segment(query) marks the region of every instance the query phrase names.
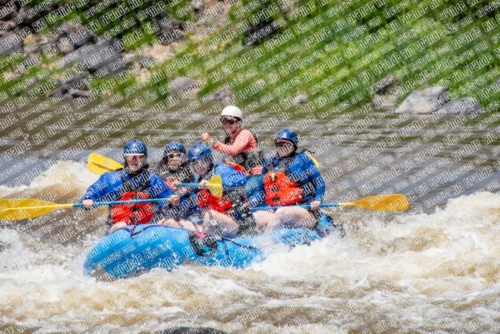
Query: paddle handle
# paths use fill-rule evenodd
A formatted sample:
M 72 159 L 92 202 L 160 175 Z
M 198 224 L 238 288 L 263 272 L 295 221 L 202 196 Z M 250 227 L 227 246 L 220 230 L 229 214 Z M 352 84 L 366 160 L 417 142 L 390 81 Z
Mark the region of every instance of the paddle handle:
M 252 211 L 267 210 L 275 210 L 279 208 L 294 207 L 298 207 L 296 206 L 265 206 L 261 207 L 255 207 L 251 208 Z M 330 203 L 326 204 L 321 204 L 320 207 L 321 208 L 340 207 L 339 203 Z M 310 209 L 310 205 L 308 204 L 304 204 L 306 205 L 299 205 L 297 206 L 303 208 L 307 209 Z
M 199 186 L 199 183 L 177 183 L 177 186 L 183 187 L 187 187 L 196 188 Z M 244 188 L 244 186 L 236 187 L 224 187 L 223 185 L 223 189 L 226 190 L 236 190 Z M 207 183 L 208 187 L 213 186 L 217 186 L 210 183 Z
M 150 199 L 134 200 L 118 201 L 98 202 L 93 203 L 94 207 L 111 205 L 126 204 L 150 203 L 157 203 L 169 201 L 171 200 L 168 198 L 159 198 L 157 199 Z M 83 203 L 76 203 L 72 206 L 76 208 L 83 207 Z
M 177 186 L 182 186 L 186 187 L 197 188 L 199 184 L 197 183 L 177 183 Z

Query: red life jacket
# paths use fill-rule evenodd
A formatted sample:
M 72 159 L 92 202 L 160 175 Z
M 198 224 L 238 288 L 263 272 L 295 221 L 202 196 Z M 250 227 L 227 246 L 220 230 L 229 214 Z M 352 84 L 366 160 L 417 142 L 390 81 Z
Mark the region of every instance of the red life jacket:
M 224 214 L 228 214 L 231 212 L 233 204 L 230 200 L 226 194 L 220 198 L 219 198 L 211 194 L 208 190 L 204 189 L 198 191 L 196 195 L 198 200 L 199 207 L 203 210 L 205 208 L 219 212 Z
M 285 162 L 284 167 L 277 167 L 282 171 L 277 171 L 272 164 L 272 160 L 265 168 L 270 171 L 264 175 L 264 179 L 263 181 L 266 199 L 266 203 L 271 206 L 285 206 L 297 204 L 302 201 L 304 197 L 303 190 L 299 182 L 292 182 L 289 177 L 291 173 L 289 166 L 294 158 L 290 158 Z
M 136 203 L 134 204 L 120 204 L 111 206 L 109 213 L 109 218 L 112 223 L 124 222 L 128 225 L 145 224 L 150 222 L 154 213 L 154 203 Z M 119 170 L 122 181 L 122 185 L 119 191 L 123 193 L 118 200 L 120 201 L 144 199 L 150 199 L 151 197 L 147 191 L 149 188 L 149 179 L 150 175 L 148 171 L 145 171 L 135 177 L 139 177 L 139 185 L 135 187 L 132 184 L 131 180 L 126 179 L 123 170 Z
M 209 190 L 203 189 L 196 192 L 199 207 L 203 211 L 204 207 L 227 215 L 233 213 L 233 204 L 228 194 L 224 195 L 220 198 L 215 196 L 211 194 Z M 215 167 L 213 167 L 211 171 L 201 179 L 209 179 L 214 176 L 214 171 Z M 226 164 L 234 168 L 233 163 L 223 162 Z M 242 198 L 246 200 L 245 196 Z M 237 164 L 234 165 L 238 166 Z
M 153 216 L 154 208 L 153 203 L 137 203 L 133 204 L 123 204 L 115 205 L 111 208 L 110 213 L 111 218 L 113 223 L 124 222 L 128 225 L 145 224 L 150 222 Z M 124 194 L 119 198 L 120 201 L 146 199 L 150 198 L 149 194 L 142 192 L 135 192 L 131 191 Z
M 267 172 L 264 177 L 264 186 L 266 198 L 266 203 L 271 206 L 284 206 L 293 205 L 302 201 L 303 197 L 303 192 L 300 183 L 292 182 L 288 177 L 285 172 Z

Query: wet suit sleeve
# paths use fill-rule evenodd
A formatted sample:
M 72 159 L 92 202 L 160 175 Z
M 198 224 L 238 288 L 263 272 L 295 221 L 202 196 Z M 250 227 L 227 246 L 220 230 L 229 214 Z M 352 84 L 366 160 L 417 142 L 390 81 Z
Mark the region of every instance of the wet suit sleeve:
M 267 172 L 267 169 L 263 166 L 261 176 L 259 179 L 259 183 L 254 192 L 250 197 L 248 201 L 249 202 L 251 207 L 256 207 L 265 202 L 265 197 L 264 180 L 264 176 Z M 264 166 L 268 165 L 267 164 L 267 161 L 264 161 Z
M 308 176 L 308 182 L 311 182 L 315 189 L 315 196 L 311 201 L 318 201 L 322 202 L 324 197 L 325 189 L 325 182 L 318 169 L 312 160 L 304 154 L 303 156 L 304 162 L 303 166 L 304 166 L 305 171 Z
M 122 182 L 117 172 L 106 172 L 93 184 L 88 188 L 82 197 L 81 201 L 86 199 L 90 199 L 95 202 L 104 201 L 108 201 L 113 200 L 113 191 L 117 189 L 121 186 Z
M 151 173 L 150 176 L 150 185 L 149 194 L 150 192 L 152 198 L 168 198 L 175 193 L 173 193 L 173 192 L 158 175 Z M 158 206 L 162 211 L 168 203 L 167 201 L 163 201 L 159 203 L 158 204 L 157 202 Z
M 243 129 L 236 137 L 233 144 L 231 145 L 224 144 L 220 142 L 216 142 L 213 146 L 214 149 L 222 153 L 227 155 L 234 156 L 240 153 L 247 151 L 249 146 L 253 140 L 253 136 L 249 130 Z

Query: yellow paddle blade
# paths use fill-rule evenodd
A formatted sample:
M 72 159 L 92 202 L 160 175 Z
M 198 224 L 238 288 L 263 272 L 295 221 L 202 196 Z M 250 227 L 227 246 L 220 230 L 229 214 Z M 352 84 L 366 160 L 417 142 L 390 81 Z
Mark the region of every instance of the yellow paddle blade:
M 93 152 L 89 154 L 88 161 L 88 168 L 92 173 L 100 175 L 104 174 L 105 172 L 114 171 L 118 169 L 125 167 L 114 160 Z
M 65 208 L 69 208 L 73 207 L 73 204 L 58 204 L 54 203 L 31 198 L 25 199 L 4 199 L 0 200 L 0 220 L 19 220 L 33 218 L 43 215 L 55 210 Z
M 371 196 L 349 203 L 339 203 L 340 206 L 353 206 L 371 210 L 401 211 L 409 210 L 409 204 L 408 200 L 405 195 L 401 194 L 389 194 L 387 195 L 379 195 Z
M 217 197 L 222 197 L 223 195 L 223 188 L 222 179 L 220 175 L 214 175 L 209 181 L 206 185 L 211 194 Z

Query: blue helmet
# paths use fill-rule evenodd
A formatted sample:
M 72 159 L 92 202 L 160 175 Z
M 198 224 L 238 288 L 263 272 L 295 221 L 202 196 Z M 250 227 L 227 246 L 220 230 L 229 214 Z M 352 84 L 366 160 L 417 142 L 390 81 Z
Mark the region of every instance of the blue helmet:
M 275 138 L 275 143 L 279 141 L 285 140 L 290 142 L 294 144 L 295 147 L 298 147 L 299 139 L 297 135 L 293 130 L 287 129 L 286 128 L 281 130 L 277 133 L 277 134 Z
M 138 154 L 142 154 L 147 155 L 147 148 L 145 143 L 139 140 L 134 139 L 127 142 L 124 147 L 123 152 L 124 155 Z
M 186 148 L 180 143 L 176 141 L 175 141 L 168 144 L 164 147 L 164 154 L 165 156 L 169 153 L 174 151 L 177 150 L 183 153 L 186 153 Z
M 213 159 L 212 155 L 211 150 L 207 145 L 201 142 L 195 145 L 189 150 L 188 155 L 188 161 L 192 161 L 204 158 L 208 158 Z

